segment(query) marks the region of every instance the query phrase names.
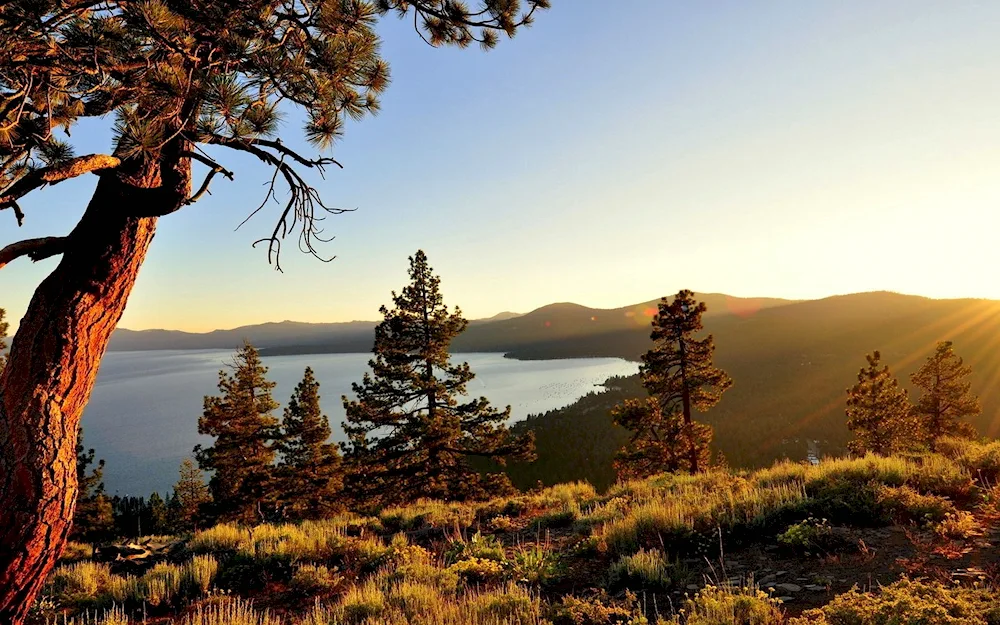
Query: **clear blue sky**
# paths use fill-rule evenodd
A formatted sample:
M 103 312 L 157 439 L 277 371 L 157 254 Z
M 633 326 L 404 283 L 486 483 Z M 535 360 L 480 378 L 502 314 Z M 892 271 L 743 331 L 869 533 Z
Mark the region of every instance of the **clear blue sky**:
M 263 213 L 238 232 L 232 230 L 261 199 L 268 171 L 231 153 L 218 155 L 238 175 L 235 184 L 217 178 L 212 196 L 163 220 L 121 325 L 201 330 L 274 320 L 331 321 L 372 318 L 405 281 L 406 257 L 422 247 L 441 276 L 446 299 L 474 318 L 562 301 L 613 308 L 685 289 L 748 296 L 819 297 L 839 293 L 884 289 L 942 297 L 969 296 L 1000 298 L 997 234 L 1000 223 L 1000 3 L 955 1 L 727 2 L 557 0 L 533 27 L 490 52 L 428 48 L 405 23 L 388 17 L 380 27 L 393 77 L 380 115 L 351 125 L 333 155 L 346 165 L 318 185 L 331 204 L 359 209 L 327 222 L 338 238 L 323 249 L 339 258 L 328 265 L 297 253 L 290 241 L 279 275 L 249 243 L 269 232 L 275 212 Z M 26 237 L 67 233 L 97 180 L 91 177 L 48 188 L 24 202 L 28 223 L 18 230 L 4 213 L 0 245 Z M 35 286 L 56 261 L 32 265 L 23 259 L 3 269 L 1 303 L 16 324 Z M 91 122 L 73 132 L 78 153 L 111 150 L 106 122 Z M 291 118 L 282 135 L 286 142 L 302 147 L 298 126 Z

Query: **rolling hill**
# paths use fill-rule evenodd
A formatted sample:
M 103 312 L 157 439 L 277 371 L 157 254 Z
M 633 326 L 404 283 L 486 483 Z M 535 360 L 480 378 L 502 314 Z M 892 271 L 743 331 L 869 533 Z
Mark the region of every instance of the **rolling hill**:
M 731 375 L 735 383 L 717 406 L 700 418 L 715 427 L 715 444 L 734 466 L 764 466 L 777 457 L 806 458 L 807 440 L 818 440 L 820 453 L 841 454 L 849 438 L 844 415 L 845 392 L 865 362 L 864 355 L 876 349 L 915 399 L 909 376 L 930 355 L 937 340 L 952 340 L 958 353 L 973 367 L 972 390 L 980 396 L 984 412 L 973 422 L 982 434 L 993 437 L 1000 435 L 1000 301 L 968 299 L 942 300 L 878 292 L 834 297 L 762 309 L 751 315 L 715 315 L 705 318 L 705 327 L 716 336 L 716 363 Z M 533 418 L 529 426 L 537 431 L 540 462 L 532 468 L 518 467 L 511 471 L 522 486 L 558 474 L 561 480 L 586 478 L 601 486 L 611 480 L 611 453 L 624 441 L 625 433 L 612 425 L 607 411 L 622 398 L 643 393 L 637 379 L 615 380 L 610 392 L 589 396 L 572 406 Z M 514 353 L 523 356 L 611 355 L 635 358 L 650 346 L 645 328 L 588 335 L 564 344 L 535 345 Z

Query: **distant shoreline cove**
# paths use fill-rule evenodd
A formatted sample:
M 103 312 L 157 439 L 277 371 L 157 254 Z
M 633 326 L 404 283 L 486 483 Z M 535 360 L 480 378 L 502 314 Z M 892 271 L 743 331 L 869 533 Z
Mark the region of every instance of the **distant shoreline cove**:
M 574 355 L 555 353 L 550 355 L 543 353 L 521 353 L 517 351 L 498 351 L 478 351 L 456 352 L 451 355 L 457 357 L 466 354 L 481 354 L 500 355 L 506 359 L 522 361 L 565 360 L 574 360 L 594 358 L 614 358 L 637 363 L 641 362 L 641 358 L 596 353 Z M 258 350 L 262 357 L 279 357 L 292 356 L 346 354 L 372 354 L 371 350 L 343 349 L 303 346 L 293 346 L 289 347 L 280 347 L 262 348 Z M 168 347 L 128 350 L 109 350 L 109 353 L 126 354 L 179 351 Z M 210 348 L 202 348 L 184 349 L 185 352 L 218 352 L 220 348 Z

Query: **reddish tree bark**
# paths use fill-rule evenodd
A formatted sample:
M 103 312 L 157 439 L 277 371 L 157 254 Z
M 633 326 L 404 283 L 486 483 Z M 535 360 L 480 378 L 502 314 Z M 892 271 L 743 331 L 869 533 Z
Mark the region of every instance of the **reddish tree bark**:
M 138 161 L 103 174 L 82 219 L 70 235 L 60 264 L 38 287 L 12 341 L 9 360 L 0 378 L 0 623 L 20 625 L 47 576 L 60 555 L 69 532 L 77 495 L 76 457 L 75 452 L 77 427 L 92 390 L 102 357 L 125 306 L 155 231 L 157 216 L 178 210 L 190 193 L 190 160 L 179 156 L 180 145 L 174 145 L 167 165 Z

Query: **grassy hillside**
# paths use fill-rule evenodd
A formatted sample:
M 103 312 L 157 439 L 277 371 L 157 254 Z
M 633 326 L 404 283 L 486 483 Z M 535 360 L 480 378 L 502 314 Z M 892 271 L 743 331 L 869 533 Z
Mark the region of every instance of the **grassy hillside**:
M 888 293 L 866 293 L 766 308 L 749 315 L 707 315 L 704 326 L 716 337 L 716 363 L 731 375 L 735 383 L 717 406 L 700 418 L 715 427 L 715 444 L 735 466 L 765 466 L 777 458 L 805 459 L 808 439 L 819 440 L 820 453 L 841 454 L 849 437 L 844 418 L 845 392 L 865 362 L 863 356 L 876 348 L 914 397 L 908 378 L 931 353 L 937 340 L 952 340 L 958 353 L 973 367 L 972 390 L 980 396 L 984 411 L 974 423 L 981 433 L 993 437 L 1000 434 L 1000 394 L 995 391 L 1000 373 L 1000 302 L 985 300 L 938 300 Z M 603 486 L 614 480 L 610 467 L 611 457 L 626 435 L 611 424 L 609 410 L 624 397 L 643 393 L 636 379 L 616 381 L 613 393 L 586 397 L 577 404 L 533 418 L 530 425 L 538 432 L 540 461 L 537 467 L 515 467 L 510 472 L 521 485 L 533 484 L 551 472 L 560 479 L 586 479 Z M 549 345 L 535 344 L 530 353 L 514 352 L 521 356 L 612 355 L 635 359 L 650 346 L 646 328 L 635 328 Z
M 126 550 L 73 544 L 49 580 L 35 612 L 39 622 L 109 625 L 174 622 L 189 625 L 542 625 L 598 625 L 656 623 L 667 625 L 871 625 L 918 623 L 930 625 L 996 625 L 1000 620 L 996 539 L 1000 507 L 992 486 L 1000 475 L 1000 443 L 984 445 L 950 440 L 937 455 L 829 460 L 815 467 L 787 462 L 754 472 L 713 471 L 695 476 L 665 475 L 619 485 L 602 495 L 585 483 L 566 484 L 513 497 L 474 504 L 451 504 L 429 501 L 368 516 L 345 514 L 319 521 L 251 527 L 220 525 L 190 535 L 151 537 Z M 92 616 L 111 609 L 103 620 Z

